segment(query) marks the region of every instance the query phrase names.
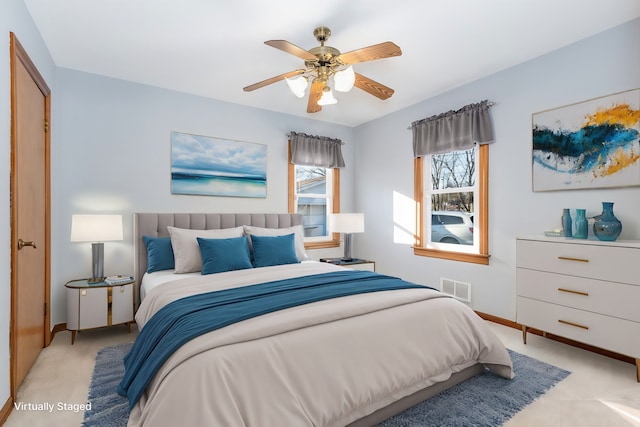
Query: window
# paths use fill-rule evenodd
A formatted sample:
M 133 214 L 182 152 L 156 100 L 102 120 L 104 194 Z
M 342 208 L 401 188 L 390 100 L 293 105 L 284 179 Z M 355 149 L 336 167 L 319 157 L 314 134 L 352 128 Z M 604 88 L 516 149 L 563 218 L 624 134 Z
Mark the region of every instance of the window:
M 483 264 L 488 264 L 487 215 L 488 145 L 482 144 L 466 150 L 422 156 L 415 159 L 415 198 L 418 209 L 418 218 L 416 242 L 413 250 L 416 255 L 434 257 Z
M 305 248 L 322 248 L 339 246 L 339 234 L 329 232 L 328 225 L 328 218 L 331 213 L 338 213 L 340 196 L 339 189 L 340 168 L 326 168 L 314 166 L 307 166 L 295 165 L 289 161 L 289 213 L 302 213 L 305 236 Z

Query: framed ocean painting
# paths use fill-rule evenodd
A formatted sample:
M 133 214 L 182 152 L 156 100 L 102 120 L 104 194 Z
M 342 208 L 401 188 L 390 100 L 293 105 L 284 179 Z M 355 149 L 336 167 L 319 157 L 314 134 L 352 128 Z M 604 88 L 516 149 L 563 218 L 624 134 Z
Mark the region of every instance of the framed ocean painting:
M 640 88 L 532 114 L 533 191 L 543 191 L 634 186 L 640 185 Z
M 173 194 L 239 197 L 265 198 L 267 189 L 266 168 L 267 145 L 175 132 L 171 132 L 171 190 Z

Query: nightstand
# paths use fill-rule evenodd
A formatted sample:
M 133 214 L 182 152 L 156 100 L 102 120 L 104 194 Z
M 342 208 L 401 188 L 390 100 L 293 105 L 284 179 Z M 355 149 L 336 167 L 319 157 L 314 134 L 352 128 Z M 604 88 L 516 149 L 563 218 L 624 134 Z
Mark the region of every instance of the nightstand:
M 344 261 L 340 258 L 324 258 L 319 260 L 322 262 L 326 262 L 348 268 L 358 270 L 375 271 L 375 262 L 370 260 L 358 259 L 355 258 L 351 261 Z
M 74 344 L 77 331 L 115 325 L 126 324 L 130 332 L 131 324 L 134 320 L 134 288 L 135 282 L 132 277 L 130 280 L 116 284 L 110 284 L 106 282 L 89 282 L 89 279 L 72 280 L 65 284 L 67 295 L 67 329 L 72 332 L 72 345 Z

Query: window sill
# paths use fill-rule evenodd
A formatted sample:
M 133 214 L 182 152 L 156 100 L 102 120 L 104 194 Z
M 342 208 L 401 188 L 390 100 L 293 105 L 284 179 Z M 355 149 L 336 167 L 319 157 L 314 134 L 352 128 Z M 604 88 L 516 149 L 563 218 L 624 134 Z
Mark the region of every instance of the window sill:
M 489 264 L 490 255 L 486 254 L 475 254 L 438 250 L 419 247 L 413 247 L 414 251 L 414 255 L 444 259 L 455 261 L 465 262 L 485 265 Z

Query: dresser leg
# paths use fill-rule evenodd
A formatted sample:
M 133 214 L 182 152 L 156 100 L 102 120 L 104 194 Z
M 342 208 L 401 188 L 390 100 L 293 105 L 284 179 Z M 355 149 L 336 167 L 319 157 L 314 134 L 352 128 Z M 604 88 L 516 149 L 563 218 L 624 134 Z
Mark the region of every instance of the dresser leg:
M 640 358 L 636 358 L 635 361 L 636 365 L 637 377 L 637 382 L 639 382 L 640 384 Z
M 71 344 L 73 345 L 75 341 L 77 331 L 76 330 L 72 330 L 71 333 Z
M 522 326 L 523 342 L 526 346 L 527 336 L 527 330 L 528 330 L 527 326 L 523 325 Z

